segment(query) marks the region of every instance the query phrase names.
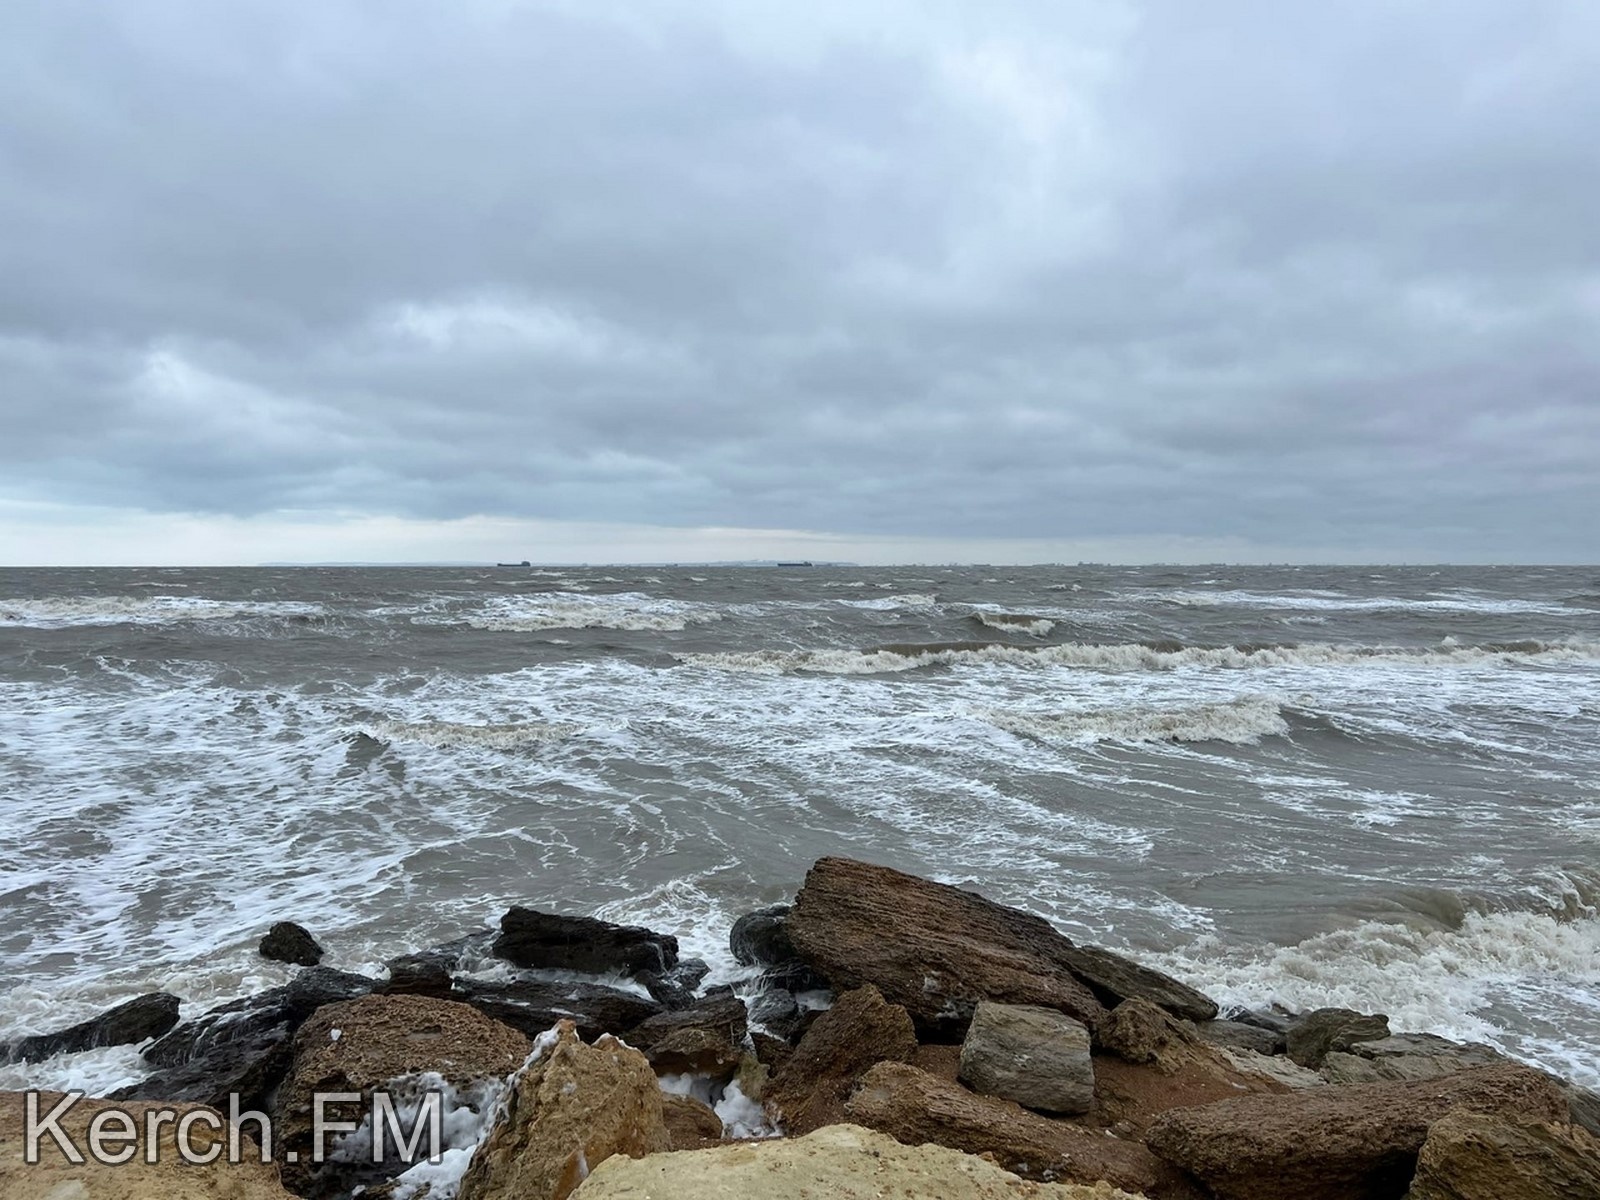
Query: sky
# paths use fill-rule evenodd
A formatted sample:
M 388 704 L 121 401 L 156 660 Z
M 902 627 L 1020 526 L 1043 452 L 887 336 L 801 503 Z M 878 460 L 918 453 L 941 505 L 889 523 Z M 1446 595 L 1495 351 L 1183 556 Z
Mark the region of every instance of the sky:
M 1600 6 L 1580 0 L 1354 0 L 1327 6 L 1268 0 L 808 0 L 450 0 L 10 1 L 0 8 L 0 564 L 33 565 L 462 560 L 613 561 L 812 557 L 861 561 L 1317 561 L 1596 562 L 1600 549 Z

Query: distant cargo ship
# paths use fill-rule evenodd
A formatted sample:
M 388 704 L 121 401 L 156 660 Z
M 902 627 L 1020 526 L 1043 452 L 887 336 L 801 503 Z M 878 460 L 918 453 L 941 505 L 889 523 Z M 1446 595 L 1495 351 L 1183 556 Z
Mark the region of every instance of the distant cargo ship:
M 530 567 L 532 563 L 528 560 L 524 560 L 517 563 L 500 562 L 495 565 L 498 567 Z
M 810 567 L 814 564 L 810 560 L 805 561 L 780 561 L 775 564 L 779 567 Z

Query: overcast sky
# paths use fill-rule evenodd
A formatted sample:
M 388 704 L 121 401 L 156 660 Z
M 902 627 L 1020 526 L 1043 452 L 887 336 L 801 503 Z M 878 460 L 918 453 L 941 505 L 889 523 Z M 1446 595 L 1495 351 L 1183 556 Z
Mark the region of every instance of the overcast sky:
M 1600 3 L 1498 0 L 1148 0 L 904 0 L 570 0 L 140 0 L 6 0 L 0 17 L 0 562 L 837 557 L 864 561 L 1112 559 L 1598 561 L 1600 542 Z

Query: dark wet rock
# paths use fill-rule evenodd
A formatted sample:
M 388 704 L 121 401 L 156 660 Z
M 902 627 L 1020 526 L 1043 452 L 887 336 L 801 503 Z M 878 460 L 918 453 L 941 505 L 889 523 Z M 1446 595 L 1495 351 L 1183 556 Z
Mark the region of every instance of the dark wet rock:
M 231 1097 L 237 1097 L 241 1112 L 268 1111 L 270 1098 L 285 1076 L 292 1060 L 292 1033 L 286 1021 L 265 1027 L 257 1027 L 230 1039 L 211 1044 L 191 1059 L 179 1060 L 158 1069 L 136 1083 L 110 1093 L 111 1100 L 153 1100 L 201 1103 L 227 1114 Z
M 1347 1051 L 1357 1042 L 1372 1041 L 1388 1037 L 1390 1032 L 1387 1017 L 1383 1015 L 1369 1015 L 1342 1008 L 1323 1008 L 1307 1013 L 1291 1026 L 1286 1035 L 1286 1053 L 1299 1066 L 1317 1069 L 1330 1051 Z
M 159 992 L 138 996 L 95 1017 L 67 1028 L 49 1033 L 27 1036 L 0 1047 L 0 1062 L 38 1061 L 60 1053 L 76 1053 L 95 1048 L 132 1044 L 163 1036 L 177 1024 L 181 1002 L 177 996 Z
M 766 1099 L 779 1110 L 787 1132 L 798 1135 L 840 1120 L 844 1103 L 857 1080 L 874 1064 L 885 1061 L 910 1062 L 915 1056 L 918 1045 L 910 1016 L 903 1007 L 887 1002 L 876 987 L 869 985 L 842 995 L 835 1006 L 819 1016 L 766 1090 Z
M 1094 1028 L 1106 1011 L 1089 986 L 1076 977 L 1068 954 L 1073 944 L 1040 917 L 996 904 L 972 892 L 925 880 L 883 867 L 840 858 L 822 858 L 811 869 L 784 926 L 799 955 L 839 989 L 875 985 L 889 1002 L 906 1008 L 921 1033 L 939 1041 L 961 1038 L 980 999 L 1056 1008 Z
M 1221 1015 L 1228 1021 L 1263 1029 L 1285 1037 L 1288 1031 L 1298 1020 L 1298 1016 L 1279 1011 L 1259 1010 L 1236 1007 L 1228 1010 Z
M 762 982 L 765 987 L 795 992 L 819 990 L 827 986 L 826 980 L 800 958 L 786 930 L 786 924 L 792 905 L 773 905 L 744 915 L 735 922 L 730 932 L 730 949 L 739 964 L 762 967 Z
M 1232 1020 L 1220 1019 L 1202 1022 L 1197 1025 L 1198 1036 L 1210 1044 L 1232 1050 L 1245 1051 L 1268 1056 L 1283 1054 L 1287 1048 L 1285 1035 L 1258 1026 Z
M 565 916 L 515 906 L 502 917 L 500 934 L 493 943 L 494 955 L 523 968 L 560 969 L 600 973 L 666 972 L 678 963 L 678 939 L 640 927 L 618 925 L 593 918 Z
M 759 984 L 762 988 L 801 993 L 827 990 L 828 982 L 815 970 L 799 959 L 765 968 L 759 977 Z
M 1455 1108 L 1502 1117 L 1554 1122 L 1565 1117 L 1566 1101 L 1553 1081 L 1536 1071 L 1509 1063 L 1420 1082 L 1389 1082 L 1313 1088 L 1281 1094 L 1245 1097 L 1170 1111 L 1155 1119 L 1144 1139 L 1152 1151 L 1202 1180 L 1219 1200 L 1359 1200 L 1399 1199 L 1405 1193 L 1431 1125 Z
M 240 1093 L 242 1104 L 259 1106 L 281 1079 L 288 1066 L 288 1044 L 295 1031 L 321 1006 L 357 998 L 373 991 L 373 979 L 318 966 L 301 971 L 285 985 L 220 1005 L 178 1026 L 146 1048 L 141 1057 L 156 1070 L 145 1079 L 116 1093 L 115 1098 L 164 1099 L 203 1102 L 226 1110 L 229 1093 Z
M 746 1000 L 750 1024 L 762 1029 L 786 1042 L 792 1041 L 801 1030 L 802 1014 L 792 993 L 785 990 L 761 991 Z
M 656 1001 L 669 1010 L 687 1008 L 694 1003 L 696 991 L 710 971 L 709 966 L 703 959 L 684 959 L 665 972 L 644 971 L 635 976 Z
M 573 1021 L 581 1037 L 590 1041 L 604 1033 L 623 1035 L 643 1021 L 664 1011 L 653 999 L 617 988 L 580 982 L 522 981 L 499 983 L 459 980 L 453 998 L 477 1008 L 481 1012 L 535 1038 L 562 1020 Z
M 743 965 L 775 966 L 795 960 L 798 956 L 785 928 L 786 920 L 792 906 L 780 904 L 753 911 L 737 919 L 731 929 L 729 941 L 731 951 L 737 961 Z
M 313 967 L 319 964 L 325 952 L 308 930 L 296 923 L 284 921 L 275 923 L 259 943 L 259 952 L 262 957 L 272 960 L 309 967 Z
M 725 1080 L 736 1072 L 744 1055 L 743 1046 L 747 1031 L 747 1017 L 744 1002 L 736 997 L 714 997 L 702 1001 L 687 1009 L 658 1014 L 642 1021 L 628 1035 L 627 1042 L 643 1052 L 659 1075 L 689 1073 Z
M 1090 986 L 1102 1004 L 1111 1009 L 1127 999 L 1141 999 L 1157 1005 L 1177 1016 L 1193 1021 L 1211 1020 L 1219 1014 L 1218 1005 L 1207 996 L 1169 976 L 1100 947 L 1085 945 L 1072 945 L 1061 950 L 1061 954 L 1075 975 Z
M 960 1054 L 960 1079 L 979 1093 L 1011 1100 L 1027 1108 L 1060 1114 L 1080 1114 L 1088 1111 L 1093 1103 L 1095 1080 L 1091 1056 L 1091 1036 L 1085 1025 L 1056 1010 L 1030 1006 L 1003 1005 L 983 1000 L 977 1006 Z
M 387 994 L 413 994 L 450 998 L 454 975 L 467 963 L 485 957 L 489 952 L 493 937 L 487 930 L 465 936 L 422 951 L 401 955 L 388 961 L 389 977 L 378 989 Z

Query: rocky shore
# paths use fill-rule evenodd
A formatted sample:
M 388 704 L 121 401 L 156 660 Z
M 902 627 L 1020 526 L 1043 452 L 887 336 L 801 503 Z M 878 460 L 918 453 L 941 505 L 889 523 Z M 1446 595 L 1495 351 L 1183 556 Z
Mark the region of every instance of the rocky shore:
M 104 1045 L 141 1043 L 146 1077 L 113 1095 L 79 1101 L 58 1124 L 77 1145 L 103 1112 L 258 1110 L 271 1118 L 269 1161 L 190 1164 L 164 1152 L 172 1125 L 139 1132 L 129 1163 L 74 1162 L 47 1137 L 38 1163 L 24 1162 L 25 1094 L 0 1092 L 0 1195 L 9 1200 L 220 1198 L 270 1200 L 388 1197 L 392 1200 L 686 1200 L 704 1197 L 1144 1197 L 1148 1200 L 1595 1200 L 1600 1197 L 1600 1098 L 1485 1047 L 1390 1028 L 1385 1016 L 1332 1009 L 1303 1013 L 1228 1011 L 1179 981 L 1102 948 L 1072 942 L 1041 919 L 969 892 L 845 858 L 820 859 L 792 904 L 753 912 L 734 924 L 729 946 L 751 976 L 736 986 L 706 986 L 707 964 L 681 957 L 675 937 L 589 918 L 511 908 L 499 929 L 393 959 L 381 979 L 334 970 L 309 932 L 284 922 L 266 933 L 261 952 L 301 967 L 287 984 L 180 1020 L 179 998 L 161 993 L 136 998 L 87 1023 L 0 1047 L 0 1058 L 21 1063 Z M 443 1096 L 443 1153 L 438 1162 L 372 1161 L 372 1096 Z M 328 1161 L 312 1162 L 315 1097 L 344 1093 L 342 1114 L 355 1129 Z

